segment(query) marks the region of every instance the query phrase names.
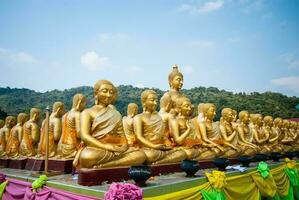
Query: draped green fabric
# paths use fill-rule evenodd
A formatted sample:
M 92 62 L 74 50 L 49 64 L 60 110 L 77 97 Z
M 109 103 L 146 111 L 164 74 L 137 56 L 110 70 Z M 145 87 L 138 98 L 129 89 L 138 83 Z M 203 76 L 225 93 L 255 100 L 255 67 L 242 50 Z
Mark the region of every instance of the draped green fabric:
M 5 191 L 5 188 L 8 182 L 9 181 L 6 181 L 0 184 L 0 199 L 2 199 L 3 192 Z
M 204 200 L 226 200 L 226 199 L 225 195 L 223 191 L 218 191 L 214 189 L 213 189 L 209 192 L 205 190 L 202 190 L 200 191 Z

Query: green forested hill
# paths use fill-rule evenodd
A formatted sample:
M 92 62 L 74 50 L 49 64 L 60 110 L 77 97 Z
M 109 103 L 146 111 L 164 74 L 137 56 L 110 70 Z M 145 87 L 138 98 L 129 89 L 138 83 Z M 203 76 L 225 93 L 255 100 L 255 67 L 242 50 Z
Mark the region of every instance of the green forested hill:
M 299 97 L 288 97 L 282 94 L 270 92 L 260 93 L 254 92 L 249 94 L 241 93 L 234 94 L 234 93 L 223 90 L 219 90 L 214 87 L 204 88 L 206 87 L 196 87 L 188 90 L 183 90 L 184 94 L 189 97 L 195 106 L 201 102 L 208 102 L 215 103 L 217 107 L 217 114 L 216 119 L 220 119 L 220 110 L 225 107 L 230 107 L 238 111 L 247 110 L 252 113 L 261 113 L 265 115 L 271 115 L 275 117 L 292 118 L 299 118 L 299 110 L 296 110 L 295 106 L 299 103 Z M 93 104 L 92 87 L 83 86 L 81 87 L 67 89 L 62 91 L 56 90 L 50 91 L 43 93 L 36 92 L 32 90 L 21 88 L 23 89 L 9 88 L 0 88 L 0 118 L 4 118 L 5 114 L 12 115 L 16 115 L 21 112 L 26 112 L 28 113 L 31 107 L 37 107 L 43 109 L 48 105 L 51 106 L 56 101 L 61 101 L 65 103 L 67 109 L 71 109 L 72 96 L 77 93 L 82 93 L 87 96 L 89 106 Z M 124 116 L 126 113 L 126 107 L 128 103 L 133 102 L 137 103 L 139 106 L 139 110 L 141 113 L 140 94 L 145 89 L 138 88 L 131 86 L 124 86 L 122 85 L 118 87 L 118 99 L 116 103 L 117 108 Z M 160 98 L 164 91 L 154 88 L 157 92 Z

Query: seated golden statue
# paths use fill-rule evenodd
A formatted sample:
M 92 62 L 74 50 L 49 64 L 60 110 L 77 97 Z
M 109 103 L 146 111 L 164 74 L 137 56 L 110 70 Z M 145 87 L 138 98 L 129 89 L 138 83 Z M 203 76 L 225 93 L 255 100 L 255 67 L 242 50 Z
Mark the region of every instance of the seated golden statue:
M 267 147 L 269 148 L 271 152 L 281 152 L 281 149 L 279 145 L 278 144 L 278 132 L 276 132 L 273 128 L 273 117 L 271 116 L 265 116 L 263 120 L 264 121 L 263 132 L 269 136 Z
M 201 104 L 198 108 L 202 115 L 194 119 L 195 124 L 196 128 L 198 127 L 201 137 L 203 141 L 203 146 L 209 147 L 208 148 L 208 150 L 202 153 L 201 152 L 200 158 L 203 159 L 212 159 L 216 157 L 217 156 L 222 156 L 224 153 L 224 146 L 223 148 L 224 143 L 219 129 L 219 125 L 218 123 L 213 121 L 216 114 L 216 107 L 214 104 L 208 103 L 204 103 L 206 104 Z
M 298 142 L 299 136 L 298 138 L 297 127 L 297 122 L 293 121 L 291 121 L 290 124 L 289 129 L 290 135 L 293 140 L 293 142 L 291 144 L 293 148 L 293 152 L 295 150 L 298 150 L 299 149 Z
M 62 121 L 62 132 L 57 148 L 57 154 L 56 158 L 61 159 L 65 159 L 74 158 L 77 152 L 80 147 L 80 117 L 81 113 L 84 109 L 86 104 L 86 97 L 82 94 L 78 94 L 74 95 L 73 100 L 72 109 L 63 116 Z
M 168 79 L 170 90 L 163 95 L 169 95 L 171 99 L 171 103 L 170 105 L 171 107 L 169 112 L 170 112 L 173 117 L 174 117 L 177 115 L 176 106 L 176 100 L 179 98 L 184 96 L 180 91 L 183 85 L 183 75 L 180 71 L 179 73 L 178 67 L 177 65 L 173 65 L 173 69 L 171 73 L 169 74 Z
M 165 144 L 168 146 L 176 146 L 176 144 L 173 140 L 173 138 L 170 134 L 170 128 L 169 130 L 170 124 L 170 120 L 173 119 L 174 119 L 174 117 L 170 112 L 170 111 L 172 107 L 172 103 L 171 98 L 169 94 L 164 94 L 160 100 L 160 109 L 158 114 L 159 114 L 163 121 L 165 128 L 164 132 L 165 136 Z
M 281 131 L 281 128 L 283 124 L 282 118 L 278 117 L 274 119 L 272 129 L 273 138 L 274 142 L 272 142 L 273 146 L 273 152 L 283 152 L 283 144 L 281 142 L 284 136 L 283 135 Z M 270 134 L 269 141 L 271 137 L 271 135 Z M 270 144 L 271 146 L 271 141 Z M 275 138 L 276 140 L 274 140 Z M 276 138 L 277 136 L 277 139 Z
M 198 133 L 196 131 L 194 123 L 192 119 L 189 118 L 192 116 L 192 106 L 191 102 L 188 98 L 184 97 L 182 97 L 178 99 L 176 103 L 178 114 L 177 118 L 173 119 L 170 120 L 170 125 L 171 135 L 173 139 L 173 140 L 176 144 L 176 146 L 183 148 L 183 149 L 187 155 L 187 159 L 193 160 L 198 160 L 200 155 L 203 151 L 208 149 L 201 148 L 202 146 L 202 142 L 201 138 L 198 137 Z
M 76 155 L 73 164 L 82 168 L 98 168 L 118 166 L 126 166 L 142 164 L 145 160 L 144 152 L 138 149 L 131 147 L 129 149 L 123 129 L 121 114 L 113 107 L 109 105 L 116 99 L 115 95 L 117 95 L 117 90 L 111 82 L 106 80 L 99 80 L 94 87 L 94 91 L 95 105 L 92 107 L 84 110 L 81 115 L 81 139 L 84 143 L 85 147 L 79 150 Z
M 7 142 L 10 136 L 10 132 L 12 127 L 16 125 L 16 121 L 15 117 L 11 116 L 7 116 L 5 120 L 5 124 L 0 130 L 0 157 L 6 157 L 6 148 Z
M 145 153 L 146 157 L 146 162 L 154 164 L 175 163 L 182 161 L 186 158 L 186 153 L 182 149 L 176 148 L 166 144 L 167 139 L 165 135 L 165 124 L 160 116 L 156 110 L 157 104 L 157 95 L 155 91 L 151 90 L 144 90 L 141 95 L 141 100 L 143 109 L 143 113 L 136 115 L 134 119 L 134 130 L 138 141 L 140 146 Z
M 127 108 L 127 116 L 124 116 L 122 120 L 123 124 L 124 132 L 128 142 L 129 147 L 130 146 L 136 147 L 138 146 L 137 143 L 136 137 L 134 131 L 133 119 L 136 114 L 137 116 L 138 110 L 138 105 L 134 103 L 130 103 Z
M 246 156 L 252 156 L 256 154 L 257 151 L 258 153 L 259 148 L 257 145 L 253 144 L 253 133 L 250 131 L 249 126 L 250 116 L 248 112 L 246 111 L 243 111 L 239 112 L 239 122 L 237 128 L 239 139 L 238 137 L 238 142 L 240 147 L 242 151 L 242 154 Z
M 40 129 L 38 125 L 39 120 L 40 122 L 41 116 L 41 110 L 36 108 L 32 108 L 30 111 L 30 117 L 29 121 L 25 122 L 23 126 L 23 135 L 20 146 L 20 155 L 27 157 L 31 157 L 36 155 L 35 146 L 36 144 L 39 140 L 40 133 Z
M 292 136 L 289 130 L 290 123 L 289 120 L 285 119 L 283 119 L 282 123 L 281 132 L 282 138 L 281 136 L 281 141 L 280 141 L 283 145 L 284 152 L 288 152 L 293 150 L 292 145 L 292 144 L 294 141 L 293 134 Z
M 254 142 L 258 147 L 259 145 L 259 153 L 266 154 L 270 152 L 271 150 L 268 146 L 269 133 L 262 128 L 263 126 L 263 118 L 261 114 L 253 114 L 251 117 L 250 131 L 252 132 L 254 140 Z
M 11 158 L 15 158 L 19 156 L 19 146 L 23 136 L 23 126 L 26 121 L 28 121 L 28 115 L 25 113 L 19 113 L 17 119 L 17 125 L 16 125 L 12 128 L 10 132 L 10 136 L 7 143 L 6 150 L 6 155 L 10 157 Z
M 238 156 L 241 151 L 241 150 L 238 146 L 238 142 L 237 125 L 235 124 L 236 118 L 236 112 L 235 112 L 230 108 L 223 108 L 221 113 L 222 117 L 222 119 L 220 122 L 219 126 L 224 145 L 226 147 L 225 152 L 225 156 L 230 158 L 234 158 Z
M 57 144 L 61 136 L 62 130 L 62 117 L 65 112 L 64 104 L 61 102 L 55 102 L 53 105 L 53 109 L 51 114 L 49 118 L 49 127 L 48 131 L 49 137 L 49 148 L 48 157 L 50 158 L 55 156 L 56 152 Z M 42 124 L 40 141 L 39 144 L 38 149 L 38 153 L 37 157 L 41 157 L 41 156 L 45 155 L 46 147 L 46 120 L 44 120 Z

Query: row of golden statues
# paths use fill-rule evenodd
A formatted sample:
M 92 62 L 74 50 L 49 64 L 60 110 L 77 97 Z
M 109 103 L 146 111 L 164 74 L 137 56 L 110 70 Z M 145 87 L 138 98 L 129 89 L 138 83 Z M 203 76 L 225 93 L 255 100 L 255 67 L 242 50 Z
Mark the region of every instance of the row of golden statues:
M 73 105 L 71 110 L 65 113 L 64 103 L 55 101 L 49 120 L 49 157 L 53 159 L 74 159 L 73 164 L 81 168 L 100 168 L 118 166 L 130 166 L 144 163 L 151 164 L 177 163 L 185 159 L 198 160 L 208 160 L 218 157 L 234 158 L 241 155 L 253 156 L 257 153 L 283 152 L 299 150 L 299 123 L 279 118 L 274 119 L 270 116 L 264 117 L 260 114 L 250 114 L 246 111 L 237 112 L 230 108 L 222 109 L 220 121 L 213 121 L 217 110 L 213 103 L 199 103 L 198 108 L 198 115 L 192 119 L 193 106 L 190 100 L 180 92 L 183 84 L 183 75 L 175 64 L 168 78 L 170 89 L 160 98 L 160 110 L 157 111 L 158 96 L 154 90 L 144 90 L 141 95 L 141 100 L 143 112 L 138 115 L 138 106 L 134 103 L 128 104 L 127 116 L 122 117 L 113 104 L 117 97 L 117 89 L 110 81 L 102 80 L 95 83 L 94 90 L 95 106 L 85 109 L 86 97 L 81 94 L 76 94 L 73 98 Z M 30 119 L 26 113 L 20 113 L 17 117 L 9 116 L 5 119 L 5 123 L 0 120 L 0 158 L 20 159 L 25 158 L 43 158 L 45 154 L 46 120 L 42 122 L 41 129 L 38 125 L 42 114 L 41 109 L 34 108 L 30 109 Z

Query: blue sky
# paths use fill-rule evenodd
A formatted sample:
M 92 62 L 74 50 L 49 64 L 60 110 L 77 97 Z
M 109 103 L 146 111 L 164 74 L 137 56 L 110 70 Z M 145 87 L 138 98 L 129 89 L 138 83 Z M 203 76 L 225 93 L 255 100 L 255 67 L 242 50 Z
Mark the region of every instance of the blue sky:
M 98 79 L 109 79 L 117 85 L 124 84 L 159 88 L 164 90 L 168 89 L 167 77 L 172 67 L 176 63 L 184 74 L 184 88 L 190 88 L 198 86 L 212 86 L 234 92 L 271 91 L 280 92 L 292 96 L 299 96 L 299 0 L 189 0 L 137 1 L 61 0 L 41 1 L 35 0 L 19 1 L 1 0 L 0 5 L 0 66 L 1 72 L 0 87 L 23 87 L 41 91 L 70 88 L 85 85 L 93 85 Z

